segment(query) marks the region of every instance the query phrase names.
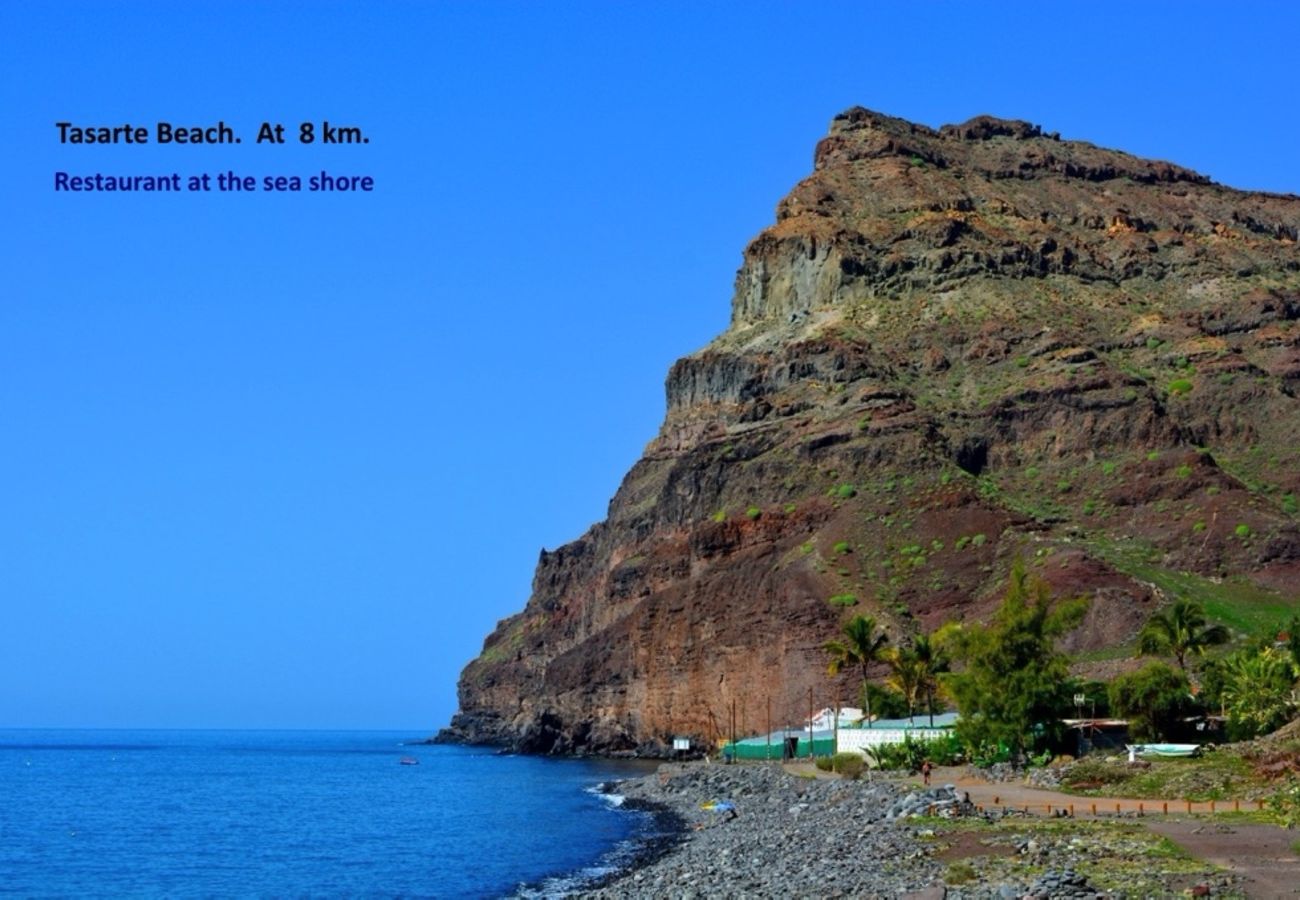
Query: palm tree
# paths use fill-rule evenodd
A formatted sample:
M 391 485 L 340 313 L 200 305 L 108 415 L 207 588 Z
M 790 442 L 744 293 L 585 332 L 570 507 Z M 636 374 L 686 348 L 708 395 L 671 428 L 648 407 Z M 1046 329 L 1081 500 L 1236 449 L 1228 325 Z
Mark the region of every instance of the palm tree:
M 862 674 L 865 711 L 869 727 L 871 727 L 870 699 L 867 691 L 869 666 L 882 658 L 882 652 L 888 641 L 888 636 L 882 631 L 878 631 L 877 622 L 871 617 L 856 615 L 842 626 L 843 639 L 827 641 L 822 648 L 832 657 L 827 672 L 834 677 L 845 667 L 859 666 Z
M 907 704 L 909 720 L 914 720 L 914 712 L 917 700 L 921 690 L 922 673 L 914 646 L 891 648 L 882 655 L 891 669 L 886 683 L 901 695 Z
M 884 657 L 892 669 L 887 683 L 903 696 L 908 705 L 909 717 L 914 719 L 914 708 L 923 697 L 929 715 L 931 728 L 934 723 L 934 697 L 939 685 L 939 676 L 950 671 L 950 662 L 942 648 L 927 635 L 922 634 L 913 638 L 909 646 L 888 651 Z
M 927 635 L 918 635 L 912 642 L 912 653 L 916 660 L 920 692 L 925 698 L 931 728 L 934 724 L 934 698 L 939 686 L 939 676 L 948 673 L 951 667 L 949 658 L 941 646 Z
M 1223 625 L 1208 626 L 1202 606 L 1194 601 L 1178 600 L 1169 608 L 1152 616 L 1139 634 L 1138 649 L 1140 654 L 1162 655 L 1169 654 L 1174 656 L 1181 670 L 1186 673 L 1186 657 L 1190 654 L 1203 654 L 1208 647 L 1226 643 L 1231 635 Z

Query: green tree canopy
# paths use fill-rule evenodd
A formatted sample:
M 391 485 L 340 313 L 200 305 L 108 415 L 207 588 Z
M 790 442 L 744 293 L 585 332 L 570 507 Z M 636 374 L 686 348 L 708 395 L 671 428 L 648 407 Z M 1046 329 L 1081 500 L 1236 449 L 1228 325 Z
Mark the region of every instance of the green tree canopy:
M 873 711 L 876 716 L 883 719 L 899 719 L 909 715 L 906 702 L 900 694 L 888 687 L 868 682 L 862 685 L 859 691 L 859 701 L 862 709 Z
M 1207 648 L 1226 643 L 1231 635 L 1223 625 L 1208 625 L 1202 606 L 1194 601 L 1178 600 L 1170 607 L 1152 616 L 1139 634 L 1138 649 L 1141 654 L 1174 656 L 1180 669 L 1187 672 L 1186 657 L 1190 654 L 1204 654 Z
M 884 657 L 890 668 L 890 672 L 886 679 L 888 686 L 899 693 L 903 698 L 906 705 L 908 718 L 912 718 L 921 692 L 921 673 L 917 658 L 911 647 L 897 647 L 886 651 Z
M 1269 646 L 1258 649 L 1242 649 L 1226 657 L 1221 668 L 1222 679 L 1221 701 L 1227 713 L 1229 733 L 1236 740 L 1271 732 L 1287 722 L 1296 712 L 1295 686 L 1297 673 L 1289 653 Z
M 829 640 L 822 646 L 831 659 L 827 670 L 831 676 L 837 675 L 844 667 L 860 667 L 863 683 L 864 710 L 870 725 L 870 693 L 866 690 L 869 666 L 881 659 L 889 637 L 878 627 L 874 618 L 857 614 L 842 626 L 840 639 Z
M 957 732 L 972 751 L 1002 745 L 1021 755 L 1034 743 L 1036 733 L 1044 736 L 1059 729 L 1058 715 L 1069 707 L 1068 658 L 1056 649 L 1056 639 L 1078 625 L 1087 609 L 1086 599 L 1053 603 L 1049 587 L 1042 580 L 1028 575 L 1022 561 L 1013 564 L 1006 596 L 989 624 L 948 627 L 937 636 L 964 668 L 946 677 L 946 684 L 960 711 Z
M 1173 726 L 1195 707 L 1186 673 L 1163 662 L 1153 661 L 1137 671 L 1118 676 L 1109 684 L 1108 693 L 1111 711 L 1129 720 L 1131 733 L 1136 740 L 1154 740 L 1167 739 Z
M 924 708 L 928 711 L 932 726 L 935 709 L 935 698 L 940 686 L 939 676 L 950 671 L 950 661 L 942 646 L 928 635 L 917 635 L 906 647 L 897 648 L 887 653 L 886 657 L 891 670 L 887 683 L 906 700 L 908 718 L 913 717 L 916 709 L 924 700 Z

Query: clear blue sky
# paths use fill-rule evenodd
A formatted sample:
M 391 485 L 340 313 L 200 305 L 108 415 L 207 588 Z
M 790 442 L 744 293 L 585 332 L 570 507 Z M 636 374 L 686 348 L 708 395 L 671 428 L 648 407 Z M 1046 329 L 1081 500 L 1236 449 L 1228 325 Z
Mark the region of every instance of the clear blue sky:
M 431 732 L 454 712 L 454 679 L 497 620 L 524 606 L 538 552 L 576 537 L 595 520 L 660 421 L 667 367 L 726 327 L 732 279 L 745 242 L 771 221 L 777 200 L 810 169 L 813 146 L 835 113 L 855 103 L 936 126 L 986 112 L 1036 121 L 1050 131 L 1188 165 L 1230 185 L 1300 193 L 1295 45 L 1300 19 L 1292 4 L 1169 3 L 1050 12 L 1038 2 L 992 9 L 983 4 L 446 4 L 40 2 L 0 4 L 0 107 L 3 112 L 4 281 L 0 325 L 0 726 L 395 727 Z M 52 172 L 310 174 L 321 170 L 376 178 L 373 195 L 55 195 Z M 239 147 L 60 147 L 55 121 L 89 124 L 230 123 L 245 139 Z M 363 126 L 373 140 L 365 147 L 254 146 L 257 124 L 324 119 Z

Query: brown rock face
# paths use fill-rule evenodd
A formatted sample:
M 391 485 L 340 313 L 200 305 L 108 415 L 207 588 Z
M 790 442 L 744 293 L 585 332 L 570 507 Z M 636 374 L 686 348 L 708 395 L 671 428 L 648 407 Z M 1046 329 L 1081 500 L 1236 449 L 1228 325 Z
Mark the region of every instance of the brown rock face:
M 611 501 L 608 519 L 568 546 L 542 553 L 527 608 L 499 624 L 459 682 L 460 709 L 445 738 L 503 743 L 534 752 L 654 752 L 676 733 L 709 740 L 727 731 L 733 701 L 743 732 L 803 716 L 811 687 L 817 707 L 857 699 L 853 677 L 829 681 L 820 647 L 850 612 L 876 615 L 894 639 L 993 608 L 1012 558 L 1023 556 L 1062 594 L 1093 597 L 1089 616 L 1067 645 L 1103 667 L 1172 592 L 1188 592 L 1248 623 L 1257 612 L 1300 602 L 1300 400 L 1300 197 L 1232 191 L 1186 169 L 1047 135 L 1028 123 L 982 117 L 937 131 L 857 108 L 838 116 L 815 151 L 814 172 L 777 205 L 777 222 L 749 244 L 736 280 L 731 327 L 704 350 L 676 362 L 668 376 L 665 424 Z

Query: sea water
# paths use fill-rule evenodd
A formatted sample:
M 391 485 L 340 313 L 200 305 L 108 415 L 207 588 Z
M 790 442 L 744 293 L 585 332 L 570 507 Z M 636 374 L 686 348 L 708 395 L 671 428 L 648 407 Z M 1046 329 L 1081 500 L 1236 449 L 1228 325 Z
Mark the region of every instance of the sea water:
M 43 896 L 348 895 L 487 897 L 516 893 L 556 895 L 627 861 L 633 848 L 655 827 L 647 814 L 621 809 L 613 798 L 594 790 L 600 782 L 637 773 L 636 765 L 501 755 L 489 749 L 411 744 L 409 732 L 332 732 L 0 730 L 0 893 Z M 401 765 L 403 755 L 416 758 L 419 765 Z

